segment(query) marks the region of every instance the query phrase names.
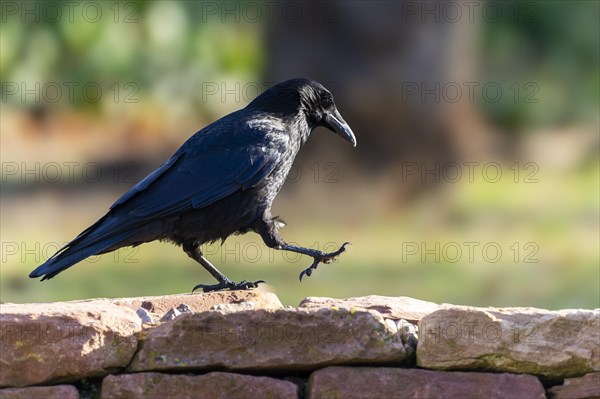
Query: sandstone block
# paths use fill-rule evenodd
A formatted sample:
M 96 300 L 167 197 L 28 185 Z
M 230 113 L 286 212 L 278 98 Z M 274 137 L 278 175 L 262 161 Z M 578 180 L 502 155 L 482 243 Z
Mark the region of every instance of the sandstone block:
M 565 379 L 563 384 L 550 388 L 548 391 L 550 399 L 596 399 L 600 398 L 600 373 L 589 373 L 582 377 Z
M 291 382 L 268 377 L 256 376 L 219 372 L 213 372 L 203 375 L 174 375 L 158 373 L 142 373 L 107 376 L 102 382 L 101 399 L 133 398 L 156 399 L 172 398 L 185 399 L 222 399 L 251 398 L 296 399 L 298 395 L 298 387 Z
M 597 346 L 600 341 L 600 310 L 568 310 L 552 311 L 530 308 L 478 308 L 457 306 L 436 311 L 421 320 L 419 331 L 419 341 L 417 349 L 417 365 L 424 368 L 447 370 L 470 370 L 477 369 L 504 372 L 534 374 L 550 379 L 581 376 L 587 373 L 600 370 L 600 351 Z
M 0 399 L 79 399 L 79 392 L 73 385 L 57 385 L 55 386 L 42 386 L 19 388 L 10 388 L 0 389 Z
M 76 302 L 24 304 L 0 304 L 0 386 L 23 386 L 58 381 L 71 381 L 85 377 L 102 376 L 127 365 L 130 361 L 137 348 L 137 338 L 133 335 L 141 329 L 141 321 L 135 311 L 103 301 L 96 301 L 92 303 Z
M 405 359 L 405 349 L 395 330 L 386 323 L 381 315 L 375 312 L 324 309 L 316 311 L 292 309 L 230 312 L 216 311 L 190 314 L 183 314 L 174 320 L 148 331 L 140 344 L 140 348 L 129 367 L 130 371 L 205 369 L 219 367 L 234 370 L 306 370 L 333 364 L 366 364 L 375 363 L 402 364 Z
M 536 398 L 545 399 L 544 387 L 536 377 L 525 375 L 484 373 L 478 372 L 449 372 L 414 369 L 392 368 L 344 367 L 329 367 L 313 373 L 310 377 L 307 390 L 309 399 L 403 399 L 413 398 L 510 399 Z

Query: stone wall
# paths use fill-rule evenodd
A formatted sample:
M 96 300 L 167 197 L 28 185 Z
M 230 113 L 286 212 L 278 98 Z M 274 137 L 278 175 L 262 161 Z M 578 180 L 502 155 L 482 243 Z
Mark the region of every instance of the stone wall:
M 0 305 L 0 398 L 376 398 L 600 398 L 600 310 L 570 310 L 552 311 L 530 308 L 479 308 L 431 303 L 410 298 L 373 296 L 343 299 L 307 298 L 297 308 L 283 307 L 275 295 L 257 291 L 236 291 L 201 294 L 140 298 L 102 299 L 74 302 Z

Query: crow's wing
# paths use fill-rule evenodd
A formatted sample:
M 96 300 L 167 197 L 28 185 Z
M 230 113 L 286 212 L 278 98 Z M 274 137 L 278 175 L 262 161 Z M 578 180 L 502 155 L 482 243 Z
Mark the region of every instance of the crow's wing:
M 207 206 L 236 192 L 258 186 L 275 168 L 283 156 L 281 147 L 268 140 L 264 140 L 265 134 L 260 134 L 262 141 L 251 140 L 258 135 L 248 134 L 241 140 L 237 139 L 235 143 L 222 142 L 223 137 L 193 137 L 196 141 L 183 146 L 172 158 L 137 184 L 114 203 L 111 209 L 134 217 L 132 222 L 143 222 Z M 233 134 L 229 139 L 234 139 Z

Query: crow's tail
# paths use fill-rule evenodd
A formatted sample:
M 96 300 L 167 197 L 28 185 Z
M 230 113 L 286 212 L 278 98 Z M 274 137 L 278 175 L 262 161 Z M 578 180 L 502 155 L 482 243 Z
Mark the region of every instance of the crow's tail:
M 42 281 L 49 279 L 88 257 L 106 252 L 112 248 L 115 249 L 119 247 L 119 243 L 124 241 L 131 235 L 132 230 L 115 229 L 115 218 L 106 215 L 94 224 L 77 236 L 76 238 L 66 245 L 45 262 L 30 273 L 29 277 L 34 278 L 43 276 Z

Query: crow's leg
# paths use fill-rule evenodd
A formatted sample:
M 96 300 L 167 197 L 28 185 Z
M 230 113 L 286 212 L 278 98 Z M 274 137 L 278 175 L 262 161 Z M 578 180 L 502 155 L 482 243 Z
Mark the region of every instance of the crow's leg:
M 255 226 L 255 231 L 260 234 L 263 240 L 268 247 L 276 249 L 289 251 L 307 255 L 313 258 L 313 263 L 306 269 L 300 273 L 299 278 L 301 282 L 304 276 L 310 276 L 320 263 L 329 263 L 342 253 L 344 252 L 349 242 L 345 242 L 337 251 L 327 253 L 317 250 L 288 244 L 282 239 L 277 230 L 277 226 L 274 221 L 276 221 L 268 215 Z
M 262 280 L 251 282 L 243 281 L 239 283 L 235 283 L 223 274 L 203 256 L 198 243 L 183 243 L 183 250 L 193 259 L 202 265 L 219 283 L 212 285 L 198 284 L 193 288 L 192 293 L 196 290 L 202 288 L 204 292 L 216 291 L 225 289 L 236 290 L 246 290 L 258 287 L 258 284 L 265 282 Z

